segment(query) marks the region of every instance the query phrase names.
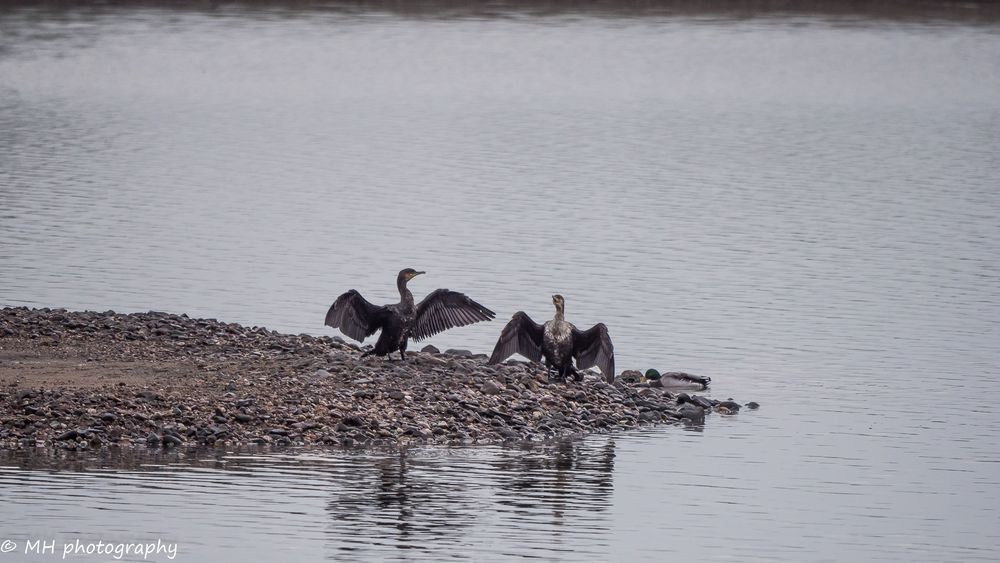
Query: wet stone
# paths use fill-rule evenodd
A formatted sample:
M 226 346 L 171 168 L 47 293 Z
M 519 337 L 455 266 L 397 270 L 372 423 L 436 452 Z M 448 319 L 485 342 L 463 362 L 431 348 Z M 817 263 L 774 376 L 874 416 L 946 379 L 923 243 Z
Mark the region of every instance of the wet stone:
M 621 375 L 615 380 L 624 383 L 639 383 L 642 379 L 642 373 L 637 370 L 626 370 L 621 373 Z
M 677 411 L 680 417 L 694 423 L 703 423 L 705 419 L 705 409 L 699 406 L 691 403 L 684 403 Z
M 79 437 L 80 433 L 76 430 L 69 430 L 59 435 L 54 439 L 58 441 L 73 440 Z
M 735 413 L 739 411 L 741 407 L 738 403 L 735 402 L 730 399 L 730 400 L 720 402 L 716 407 L 718 409 L 724 409 L 729 412 Z
M 408 436 L 411 436 L 420 438 L 424 436 L 424 432 L 419 428 L 414 426 L 410 426 L 405 429 L 404 434 Z
M 178 436 L 170 434 L 165 434 L 162 438 L 162 442 L 164 447 L 174 447 L 178 446 L 183 445 L 184 441 Z
M 342 423 L 347 426 L 354 427 L 358 427 L 363 426 L 364 422 L 360 416 L 355 415 L 351 415 L 346 417 L 342 420 Z

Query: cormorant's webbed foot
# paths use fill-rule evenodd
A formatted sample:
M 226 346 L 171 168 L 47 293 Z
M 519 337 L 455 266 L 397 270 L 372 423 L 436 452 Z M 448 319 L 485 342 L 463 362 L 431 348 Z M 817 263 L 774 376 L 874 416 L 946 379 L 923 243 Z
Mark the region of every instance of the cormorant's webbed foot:
M 405 351 L 401 350 L 400 351 L 400 356 L 401 360 L 405 362 L 406 360 Z

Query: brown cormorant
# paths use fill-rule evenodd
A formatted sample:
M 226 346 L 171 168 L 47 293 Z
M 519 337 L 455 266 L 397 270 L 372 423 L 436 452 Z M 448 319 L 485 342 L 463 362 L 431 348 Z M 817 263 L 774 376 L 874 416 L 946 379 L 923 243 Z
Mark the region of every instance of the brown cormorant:
M 563 380 L 569 373 L 579 382 L 583 377 L 573 366 L 573 359 L 576 359 L 576 368 L 587 369 L 595 366 L 599 367 L 607 382 L 612 383 L 615 379 L 613 346 L 606 325 L 600 323 L 583 332 L 564 319 L 564 298 L 559 294 L 551 296 L 556 309 L 555 317 L 542 325 L 536 324 L 524 311 L 518 311 L 504 328 L 496 344 L 488 363 L 497 364 L 516 352 L 535 362 L 540 362 L 543 356 L 548 369 L 556 371 L 559 378 Z
M 347 336 L 360 342 L 380 329 L 381 333 L 373 350 L 362 355 L 386 355 L 398 350 L 403 361 L 409 337 L 418 341 L 448 329 L 494 318 L 496 314 L 463 294 L 445 289 L 437 289 L 415 305 L 412 293 L 405 287 L 408 281 L 424 272 L 408 268 L 400 271 L 397 277 L 397 285 L 401 300 L 398 304 L 377 306 L 364 299 L 359 292 L 353 289 L 339 296 L 327 312 L 325 325 L 338 329 Z

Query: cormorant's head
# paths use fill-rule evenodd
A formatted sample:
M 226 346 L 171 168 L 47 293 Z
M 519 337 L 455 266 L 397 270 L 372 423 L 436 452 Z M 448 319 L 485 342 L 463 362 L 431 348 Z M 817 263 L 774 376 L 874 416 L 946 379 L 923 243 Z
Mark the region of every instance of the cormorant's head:
M 423 271 L 417 271 L 411 268 L 407 268 L 400 271 L 397 278 L 401 281 L 408 281 L 417 276 L 426 273 Z
M 552 296 L 552 300 L 557 310 L 562 310 L 564 307 L 564 298 L 560 294 L 556 294 Z

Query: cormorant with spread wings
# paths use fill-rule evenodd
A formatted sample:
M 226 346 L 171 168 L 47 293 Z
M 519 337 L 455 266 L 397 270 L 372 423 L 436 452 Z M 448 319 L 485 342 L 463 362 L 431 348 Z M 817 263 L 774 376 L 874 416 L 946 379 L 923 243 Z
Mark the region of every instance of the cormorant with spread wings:
M 424 298 L 419 304 L 415 304 L 412 293 L 406 287 L 408 281 L 424 272 L 408 268 L 399 272 L 396 280 L 401 300 L 398 304 L 377 306 L 364 299 L 359 292 L 353 289 L 339 296 L 327 312 L 325 325 L 338 329 L 347 336 L 360 342 L 381 329 L 381 333 L 373 350 L 361 355 L 387 355 L 398 350 L 403 361 L 409 337 L 418 341 L 448 329 L 493 319 L 496 314 L 464 294 L 446 289 L 437 289 Z
M 552 297 L 556 310 L 555 317 L 542 325 L 536 324 L 524 311 L 518 311 L 503 329 L 488 363 L 496 364 L 517 353 L 535 362 L 541 362 L 543 356 L 549 370 L 557 371 L 558 378 L 564 380 L 570 373 L 577 382 L 583 378 L 576 368 L 587 369 L 595 366 L 599 367 L 607 382 L 612 383 L 615 379 L 613 346 L 606 326 L 600 322 L 589 330 L 581 331 L 564 319 L 564 298 L 557 294 Z M 575 357 L 576 369 L 572 366 Z

